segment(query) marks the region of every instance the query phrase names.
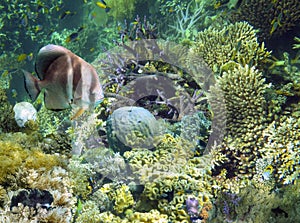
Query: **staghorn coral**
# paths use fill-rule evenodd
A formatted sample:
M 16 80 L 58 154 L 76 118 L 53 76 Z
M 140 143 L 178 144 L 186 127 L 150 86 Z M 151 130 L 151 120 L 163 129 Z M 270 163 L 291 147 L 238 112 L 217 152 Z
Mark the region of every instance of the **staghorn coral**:
M 265 121 L 266 111 L 266 101 L 264 97 L 265 92 L 268 86 L 265 84 L 265 80 L 262 76 L 262 73 L 255 69 L 255 67 L 237 65 L 239 66 L 232 71 L 224 72 L 222 77 L 218 79 L 218 84 L 223 92 L 226 105 L 226 127 L 229 135 L 235 138 L 243 138 L 243 141 L 250 142 L 256 133 L 253 132 L 262 130 Z
M 279 1 L 269 0 L 243 0 L 239 6 L 239 10 L 233 11 L 230 16 L 232 21 L 246 21 L 248 22 L 257 29 L 259 29 L 259 36 L 264 39 L 268 39 L 274 36 L 278 36 L 282 35 L 288 31 L 295 28 L 299 24 L 300 18 L 300 2 L 297 0 L 283 0 Z
M 299 154 L 300 142 L 300 122 L 298 117 L 283 115 L 279 122 L 273 122 L 264 130 L 263 135 L 265 142 L 263 149 L 261 150 L 262 158 L 266 160 L 269 159 L 273 170 L 271 174 L 274 176 L 276 181 L 282 184 L 290 184 L 300 177 L 300 172 L 299 166 L 300 158 Z
M 225 140 L 219 145 L 215 147 L 212 153 L 213 157 L 213 162 L 215 166 L 215 170 L 214 174 L 219 174 L 224 167 L 227 171 L 227 177 L 241 176 L 239 177 L 245 176 L 252 177 L 254 173 L 255 161 L 260 157 L 260 153 L 259 149 L 262 144 L 260 137 L 265 126 L 267 110 L 264 94 L 267 88 L 261 73 L 253 67 L 237 65 L 239 66 L 233 70 L 223 73 L 223 76 L 218 79 L 217 84 L 223 92 L 226 105 L 226 127 L 227 131 Z
M 231 61 L 235 61 L 244 65 L 249 64 L 256 66 L 257 65 L 261 65 L 266 59 L 269 56 L 270 52 L 266 51 L 266 48 L 264 47 L 264 43 L 260 44 L 258 43 L 256 35 L 256 30 L 250 25 L 246 22 L 238 22 L 224 27 L 223 29 L 217 29 L 210 27 L 198 33 L 198 36 L 194 45 L 191 50 L 191 53 L 200 56 L 208 65 L 214 72 L 218 72 L 222 70 L 222 66 Z

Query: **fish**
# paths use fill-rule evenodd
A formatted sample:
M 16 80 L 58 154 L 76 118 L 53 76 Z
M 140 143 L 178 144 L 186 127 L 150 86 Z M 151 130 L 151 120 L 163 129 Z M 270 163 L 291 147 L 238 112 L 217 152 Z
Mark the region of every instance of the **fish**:
M 68 10 L 66 11 L 64 11 L 59 17 L 60 20 L 62 20 L 68 16 L 72 16 L 76 14 L 76 12 L 72 12 Z
M 40 49 L 37 55 L 35 63 L 35 71 L 38 77 L 36 77 L 27 71 L 23 70 L 26 91 L 34 102 L 43 89 L 44 91 L 44 102 L 47 109 L 52 110 L 63 110 L 71 107 L 77 109 L 77 110 L 71 119 L 75 119 L 81 115 L 85 111 L 93 108 L 103 101 L 104 96 L 97 72 L 93 66 L 63 46 L 49 44 Z
M 65 42 L 67 43 L 72 42 L 79 40 L 78 39 L 78 37 L 79 33 L 77 32 L 75 32 L 71 34 L 66 38 Z
M 105 12 L 109 12 L 111 9 L 112 8 L 108 7 L 104 0 L 100 0 L 102 1 L 97 1 L 96 4 L 98 7 L 105 9 Z
M 33 57 L 33 53 L 28 53 L 30 54 L 21 53 L 23 54 L 18 55 L 17 60 L 19 62 L 21 62 L 27 59 L 29 61 L 31 61 Z
M 20 62 L 21 62 L 27 59 L 27 54 L 23 53 L 21 54 L 17 57 L 17 61 Z
M 78 40 L 78 36 L 81 31 L 86 27 L 82 26 L 77 30 L 78 31 L 72 33 L 66 38 L 65 42 L 67 43 L 71 42 L 76 41 Z

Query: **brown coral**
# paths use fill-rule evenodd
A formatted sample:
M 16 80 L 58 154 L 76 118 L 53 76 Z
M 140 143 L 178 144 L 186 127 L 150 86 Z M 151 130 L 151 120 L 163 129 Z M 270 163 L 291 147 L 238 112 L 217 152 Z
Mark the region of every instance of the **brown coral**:
M 247 21 L 256 28 L 260 30 L 260 36 L 265 39 L 268 39 L 274 36 L 279 36 L 283 34 L 292 29 L 298 25 L 300 20 L 300 4 L 299 0 L 249 0 L 243 0 L 238 10 L 234 11 L 231 15 L 231 21 Z

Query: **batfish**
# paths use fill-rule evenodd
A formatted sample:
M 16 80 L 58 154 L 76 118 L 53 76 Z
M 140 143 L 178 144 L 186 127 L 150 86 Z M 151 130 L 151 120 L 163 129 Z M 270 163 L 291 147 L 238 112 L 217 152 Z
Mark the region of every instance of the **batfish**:
M 102 87 L 100 83 L 98 75 L 94 67 L 81 58 L 62 46 L 49 44 L 41 48 L 37 56 L 35 66 L 35 70 L 39 78 L 37 78 L 30 73 L 24 70 L 23 71 L 25 79 L 25 87 L 32 100 L 36 100 L 36 99 L 43 88 L 44 90 L 44 100 L 46 108 L 52 110 L 63 110 L 75 106 L 79 108 L 73 118 L 80 116 L 86 109 L 90 109 L 101 102 L 104 97 Z

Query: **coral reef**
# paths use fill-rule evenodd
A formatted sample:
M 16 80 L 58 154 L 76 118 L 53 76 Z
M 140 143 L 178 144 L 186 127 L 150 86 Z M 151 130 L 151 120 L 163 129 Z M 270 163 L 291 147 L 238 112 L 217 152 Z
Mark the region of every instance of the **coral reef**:
M 250 23 L 255 29 L 259 29 L 259 36 L 264 39 L 268 39 L 274 36 L 278 36 L 282 35 L 291 29 L 295 29 L 299 23 L 300 19 L 300 5 L 299 1 L 295 0 L 285 0 L 277 1 L 269 0 L 265 1 L 261 0 L 243 0 L 240 5 L 238 10 L 232 12 L 231 17 L 231 21 L 246 21 Z
M 202 58 L 214 72 L 218 72 L 226 68 L 226 67 L 225 64 L 231 61 L 234 61 L 243 65 L 261 66 L 269 55 L 270 53 L 265 48 L 263 43 L 259 45 L 256 35 L 256 30 L 250 25 L 246 22 L 236 22 L 238 23 L 231 24 L 221 29 L 217 29 L 210 27 L 203 31 L 199 32 L 194 45 L 191 52 Z M 223 65 L 225 68 L 222 68 Z

